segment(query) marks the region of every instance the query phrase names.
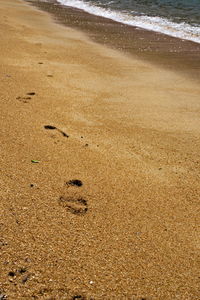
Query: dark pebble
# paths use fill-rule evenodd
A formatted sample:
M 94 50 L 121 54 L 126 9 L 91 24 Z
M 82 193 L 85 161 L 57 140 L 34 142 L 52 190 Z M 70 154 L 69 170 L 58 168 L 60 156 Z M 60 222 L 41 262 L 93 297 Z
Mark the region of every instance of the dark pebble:
M 25 268 L 21 268 L 17 271 L 21 274 L 22 274 L 26 272 L 27 270 Z
M 71 180 L 68 182 L 66 184 L 78 186 L 79 187 L 83 185 L 82 181 L 77 179 L 73 180 Z
M 11 271 L 8 273 L 9 276 L 14 277 L 16 275 L 15 272 Z

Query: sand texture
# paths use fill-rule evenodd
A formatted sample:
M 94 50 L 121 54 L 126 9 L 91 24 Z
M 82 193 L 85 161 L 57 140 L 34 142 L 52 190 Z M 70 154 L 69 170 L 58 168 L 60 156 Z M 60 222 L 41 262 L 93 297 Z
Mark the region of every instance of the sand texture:
M 124 54 L 94 42 L 82 33 L 55 23 L 49 15 L 19 0 L 0 0 L 0 213 L 0 299 L 25 300 L 33 299 L 58 300 L 78 299 L 95 300 L 103 299 L 158 300 L 200 300 L 200 294 L 200 238 L 199 216 L 200 182 L 200 80 L 194 80 L 184 73 L 170 70 Z

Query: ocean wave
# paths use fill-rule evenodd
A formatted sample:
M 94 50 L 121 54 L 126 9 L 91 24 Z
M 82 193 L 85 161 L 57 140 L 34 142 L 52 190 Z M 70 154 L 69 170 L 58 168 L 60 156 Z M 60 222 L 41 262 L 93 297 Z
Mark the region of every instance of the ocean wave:
M 200 43 L 200 26 L 193 26 L 184 22 L 180 23 L 176 23 L 169 20 L 165 18 L 158 17 L 152 17 L 144 15 L 138 16 L 134 16 L 130 14 L 125 12 L 121 12 L 109 9 L 104 8 L 79 0 L 58 0 L 58 2 L 64 5 L 81 9 L 91 14 L 111 19 L 115 21 L 123 23 L 129 25 L 139 27 L 144 29 L 162 33 L 171 36 L 176 37 L 182 39 L 190 40 L 197 43 Z

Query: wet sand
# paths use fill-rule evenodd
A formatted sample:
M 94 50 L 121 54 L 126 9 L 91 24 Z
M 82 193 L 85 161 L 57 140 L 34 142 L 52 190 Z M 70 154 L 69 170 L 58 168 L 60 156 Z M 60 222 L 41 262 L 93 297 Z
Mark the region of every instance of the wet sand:
M 79 9 L 62 5 L 55 0 L 49 0 L 45 2 L 41 0 L 25 0 L 28 2 L 41 9 L 51 13 L 55 21 L 82 31 L 86 33 L 92 40 L 123 52 L 136 58 L 151 62 L 160 66 L 176 72 L 184 72 L 186 76 L 190 76 L 194 80 L 200 78 L 200 44 L 188 40 L 184 40 L 176 38 L 156 32 L 150 31 L 137 27 L 127 25 L 105 18 L 93 15 Z
M 0 296 L 9 299 L 106 299 L 157 300 L 170 299 L 199 300 L 199 252 L 200 248 L 199 231 L 199 186 L 200 142 L 199 137 L 200 87 L 198 79 L 194 80 L 184 72 L 177 72 L 146 60 L 140 59 L 96 43 L 83 33 L 55 23 L 49 15 L 32 7 L 20 0 L 2 0 L 0 4 L 0 34 L 1 38 L 0 75 L 0 99 L 1 103 L 0 120 L 0 207 L 1 215 L 0 228 L 1 232 L 0 241 L 1 256 L 0 271 Z

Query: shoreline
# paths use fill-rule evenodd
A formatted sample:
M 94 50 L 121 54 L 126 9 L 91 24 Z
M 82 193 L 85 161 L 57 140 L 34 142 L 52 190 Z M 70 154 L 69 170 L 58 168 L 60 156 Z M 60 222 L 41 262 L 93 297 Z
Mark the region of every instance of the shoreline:
M 122 52 L 142 60 L 159 65 L 170 70 L 184 73 L 187 76 L 191 76 L 194 80 L 198 80 L 200 77 L 200 44 L 194 42 L 173 37 L 160 33 L 124 24 L 105 18 L 88 13 L 80 9 L 65 6 L 54 0 L 46 2 L 42 2 L 39 0 L 26 0 L 30 3 L 51 14 L 56 21 L 62 24 L 80 31 L 84 32 L 94 41 Z
M 179 38 L 183 40 L 187 40 L 195 42 L 200 44 L 200 27 L 197 26 L 198 20 L 197 18 L 195 24 L 190 24 L 190 20 L 186 19 L 177 21 L 172 20 L 169 15 L 170 10 L 166 16 L 161 16 L 157 10 L 158 14 L 159 15 L 155 16 L 155 12 L 156 8 L 152 11 L 150 6 L 150 9 L 146 15 L 137 11 L 130 10 L 126 6 L 125 10 L 114 9 L 112 3 L 108 3 L 102 6 L 103 3 L 99 2 L 98 4 L 93 2 L 78 1 L 68 0 L 56 0 L 57 2 L 62 4 L 68 7 L 76 8 L 94 15 L 113 20 L 119 23 L 124 24 L 142 29 L 144 29 L 148 31 L 152 31 L 164 34 L 172 37 Z M 183 12 L 185 10 L 183 6 L 182 8 Z M 197 6 L 195 10 L 197 13 Z M 193 18 L 192 14 L 190 18 Z
M 0 189 L 1 231 L 0 296 L 10 300 L 39 299 L 69 300 L 76 299 L 89 300 L 93 299 L 170 300 L 174 299 L 199 300 L 199 219 L 198 208 L 199 204 L 200 122 L 199 118 L 200 106 L 199 100 L 200 86 L 192 77 L 128 55 L 94 42 L 83 33 L 56 23 L 51 15 L 20 0 L 2 0 L 0 4 L 0 33 L 1 37 L 0 60 L 0 167 Z

